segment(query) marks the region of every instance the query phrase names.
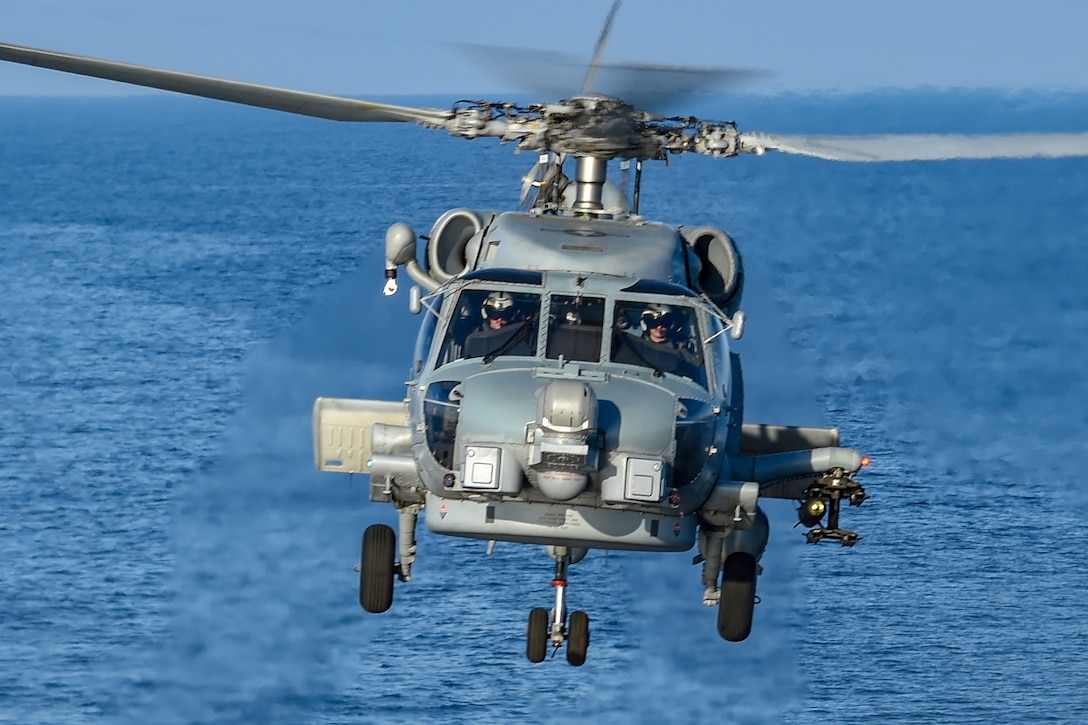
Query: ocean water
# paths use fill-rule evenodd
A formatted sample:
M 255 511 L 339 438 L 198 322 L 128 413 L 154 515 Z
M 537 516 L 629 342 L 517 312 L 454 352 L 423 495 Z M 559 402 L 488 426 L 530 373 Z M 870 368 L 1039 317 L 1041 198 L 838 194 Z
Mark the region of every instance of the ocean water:
M 364 615 L 356 599 L 359 536 L 369 523 L 392 520 L 392 511 L 367 501 L 366 481 L 313 471 L 309 410 L 316 395 L 399 398 L 417 325 L 405 297 L 381 297 L 384 229 L 405 220 L 422 233 L 447 208 L 510 209 L 532 159 L 485 140 L 470 143 L 412 127 L 337 124 L 204 101 L 155 96 L 129 99 L 0 99 L 0 722 L 477 723 L 527 722 L 960 723 L 1087 721 L 1088 635 L 1086 628 L 1088 470 L 1088 159 L 853 165 L 798 158 L 679 159 L 646 167 L 642 212 L 665 222 L 720 225 L 738 238 L 748 271 L 744 357 L 748 421 L 838 426 L 845 441 L 874 459 L 863 480 L 873 498 L 844 519 L 865 537 L 855 548 L 804 545 L 788 502 L 769 504 L 772 527 L 752 637 L 739 645 L 719 640 L 689 554 L 593 553 L 571 570 L 570 603 L 591 616 L 592 642 L 585 667 L 525 660 L 523 632 L 529 608 L 550 605 L 552 565 L 539 548 L 501 544 L 489 558 L 482 543 L 419 533 L 420 560 L 389 614 Z M 814 132 L 1087 130 L 1088 97 L 914 92 L 855 96 L 713 99 L 702 112 L 736 120 L 743 130 Z

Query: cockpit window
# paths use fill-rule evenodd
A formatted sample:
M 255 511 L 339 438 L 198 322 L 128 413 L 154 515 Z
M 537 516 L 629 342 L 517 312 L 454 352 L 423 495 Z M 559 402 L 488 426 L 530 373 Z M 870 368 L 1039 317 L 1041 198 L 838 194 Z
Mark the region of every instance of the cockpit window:
M 413 375 L 420 373 L 428 358 L 434 342 L 439 316 L 437 311 L 441 309 L 442 303 L 442 295 L 437 295 L 433 300 L 424 304 L 423 315 L 423 320 L 418 333 L 413 360 Z
M 610 360 L 617 363 L 636 365 L 652 369 L 656 372 L 672 374 L 687 378 L 705 387 L 706 376 L 696 317 L 693 309 L 685 306 L 643 302 L 619 301 L 615 308 Z
M 501 356 L 535 356 L 537 343 L 537 321 L 539 316 L 540 296 L 535 294 L 504 290 L 488 290 L 470 289 L 463 292 L 454 308 L 445 332 L 443 343 L 436 367 L 457 359 L 470 358 L 482 358 L 488 360 Z
M 550 359 L 558 359 L 561 355 L 565 360 L 576 361 L 598 362 L 600 358 L 604 312 L 604 302 L 603 298 L 562 295 L 553 295 L 551 299 L 546 357 Z

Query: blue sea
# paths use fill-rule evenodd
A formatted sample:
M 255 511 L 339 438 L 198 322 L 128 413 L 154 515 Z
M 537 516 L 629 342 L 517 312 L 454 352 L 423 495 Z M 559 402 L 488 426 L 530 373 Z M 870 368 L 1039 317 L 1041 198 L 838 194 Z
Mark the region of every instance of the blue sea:
M 855 548 L 806 545 L 789 502 L 768 503 L 773 528 L 750 640 L 722 642 L 688 554 L 593 553 L 571 570 L 570 604 L 591 614 L 592 639 L 587 665 L 573 669 L 561 655 L 536 666 L 524 659 L 524 624 L 531 607 L 550 606 L 552 564 L 539 547 L 500 544 L 489 558 L 484 543 L 419 533 L 420 559 L 389 614 L 366 616 L 357 603 L 359 540 L 367 524 L 393 521 L 392 510 L 369 502 L 365 478 L 314 472 L 309 415 L 316 395 L 401 398 L 416 324 L 405 295 L 381 296 L 384 230 L 402 220 L 423 234 L 447 208 L 512 209 L 532 157 L 487 141 L 468 142 L 411 126 L 340 124 L 192 98 L 0 99 L 0 723 L 672 723 L 1088 723 L 1088 482 L 1088 159 L 844 164 L 795 157 L 681 158 L 646 165 L 642 212 L 662 222 L 721 225 L 738 240 L 748 271 L 743 356 L 749 421 L 832 426 L 874 462 L 862 476 L 872 499 L 843 519 L 865 537 Z M 705 99 L 699 113 L 736 121 L 741 129 L 788 133 L 1087 131 L 1088 96 L 919 91 L 836 96 L 748 96 Z M 395 99 L 443 106 L 451 99 Z

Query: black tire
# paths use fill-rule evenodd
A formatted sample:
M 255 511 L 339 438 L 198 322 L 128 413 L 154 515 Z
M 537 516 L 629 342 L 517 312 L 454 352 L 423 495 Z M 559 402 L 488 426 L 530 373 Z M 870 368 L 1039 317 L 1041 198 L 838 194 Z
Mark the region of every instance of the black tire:
M 528 624 L 526 654 L 530 661 L 536 663 L 542 662 L 546 656 L 550 632 L 549 612 L 543 608 L 535 608 L 530 611 Z
M 359 601 L 363 609 L 371 613 L 383 613 L 391 607 L 393 599 L 393 589 L 395 573 L 395 558 L 396 538 L 391 527 L 376 523 L 366 529 L 362 542 L 362 563 L 360 573 Z
M 590 639 L 589 628 L 589 617 L 585 611 L 575 611 L 570 616 L 567 640 L 567 658 L 569 663 L 574 666 L 582 666 L 585 662 Z
M 717 625 L 719 633 L 724 640 L 735 642 L 743 641 L 748 637 L 751 631 L 755 599 L 756 573 L 757 567 L 755 557 L 747 553 L 737 552 L 728 556 L 723 567 L 723 578 Z

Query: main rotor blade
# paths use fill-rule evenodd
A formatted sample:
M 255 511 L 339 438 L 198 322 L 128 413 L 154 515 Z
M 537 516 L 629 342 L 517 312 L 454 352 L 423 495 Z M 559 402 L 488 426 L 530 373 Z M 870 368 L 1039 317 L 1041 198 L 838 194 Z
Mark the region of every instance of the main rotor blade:
M 131 84 L 331 120 L 365 122 L 411 122 L 444 127 L 451 114 L 446 110 L 407 107 L 297 91 L 197 75 L 7 44 L 0 44 L 0 59 L 18 63 Z
M 621 99 L 636 107 L 662 114 L 679 107 L 682 102 L 710 92 L 734 92 L 753 85 L 772 76 L 770 72 L 757 69 L 742 68 L 677 66 L 660 64 L 606 63 L 600 66 L 600 86 L 605 93 Z
M 742 150 L 757 153 L 772 150 L 836 161 L 867 162 L 917 161 L 961 159 L 1029 158 L 1036 157 L 1051 158 L 1088 156 L 1088 133 L 1028 133 L 983 135 L 925 134 L 853 136 L 791 136 L 745 133 L 740 136 Z
M 665 116 L 679 110 L 681 102 L 702 93 L 737 91 L 774 75 L 767 71 L 744 68 L 687 66 L 620 62 L 598 62 L 593 83 L 594 93 L 619 98 L 639 109 Z M 570 98 L 577 90 L 587 70 L 584 59 L 572 54 L 554 51 L 464 43 L 449 43 L 450 47 L 461 53 L 516 89 L 549 99 Z
M 603 28 L 596 44 L 593 55 L 582 86 L 581 95 L 587 95 L 591 92 L 604 47 L 606 43 L 612 27 L 616 15 L 621 5 L 621 0 L 615 0 L 611 8 L 607 17 Z

